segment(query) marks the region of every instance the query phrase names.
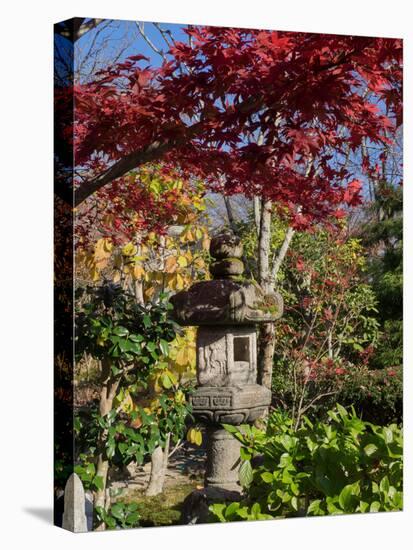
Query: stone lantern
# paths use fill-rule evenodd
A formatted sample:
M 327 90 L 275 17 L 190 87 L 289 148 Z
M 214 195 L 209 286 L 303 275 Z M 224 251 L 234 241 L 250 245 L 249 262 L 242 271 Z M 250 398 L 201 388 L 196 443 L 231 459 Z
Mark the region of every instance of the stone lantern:
M 211 239 L 210 252 L 213 262 L 209 268 L 214 280 L 195 283 L 189 290 L 180 292 L 171 298 L 174 319 L 183 326 L 198 326 L 197 337 L 197 388 L 190 398 L 194 416 L 207 426 L 207 455 L 205 487 L 228 491 L 240 491 L 238 477 L 240 450 L 240 443 L 221 427 L 222 423 L 236 425 L 251 423 L 264 414 L 271 402 L 271 391 L 257 383 L 257 326 L 261 323 L 273 322 L 282 315 L 283 304 L 280 294 L 265 295 L 257 283 L 243 279 L 244 266 L 242 261 L 243 249 L 240 239 L 230 232 L 224 232 Z

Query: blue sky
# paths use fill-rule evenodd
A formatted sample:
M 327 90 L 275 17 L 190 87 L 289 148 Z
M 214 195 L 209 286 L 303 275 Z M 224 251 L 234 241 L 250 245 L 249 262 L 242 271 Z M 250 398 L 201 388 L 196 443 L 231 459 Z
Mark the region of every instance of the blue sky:
M 162 62 L 162 58 L 157 54 L 151 48 L 140 34 L 135 21 L 112 20 L 111 23 L 107 20 L 81 37 L 76 45 L 76 57 L 75 66 L 78 67 L 82 60 L 82 56 L 89 51 L 91 47 L 96 50 L 102 45 L 108 44 L 107 51 L 108 62 L 111 54 L 113 56 L 117 55 L 116 48 L 120 49 L 122 42 L 128 41 L 128 45 L 121 54 L 118 61 L 121 61 L 132 55 L 141 54 L 146 56 L 150 59 L 149 64 L 153 66 L 159 66 Z M 150 41 L 154 43 L 157 48 L 167 51 L 167 46 L 161 34 L 152 22 L 143 22 L 145 31 Z M 184 25 L 171 24 L 167 23 L 157 23 L 165 30 L 171 32 L 174 39 L 178 41 L 187 41 L 187 35 L 183 32 Z M 101 56 L 104 57 L 104 51 Z

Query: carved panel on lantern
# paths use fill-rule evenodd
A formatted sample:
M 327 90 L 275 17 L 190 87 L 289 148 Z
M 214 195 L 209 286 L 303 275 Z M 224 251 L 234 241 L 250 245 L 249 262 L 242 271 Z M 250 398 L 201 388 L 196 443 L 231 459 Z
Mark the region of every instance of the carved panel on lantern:
M 233 385 L 256 384 L 256 333 L 254 327 L 227 327 L 223 328 L 199 327 L 198 332 L 198 383 L 202 385 L 219 387 Z

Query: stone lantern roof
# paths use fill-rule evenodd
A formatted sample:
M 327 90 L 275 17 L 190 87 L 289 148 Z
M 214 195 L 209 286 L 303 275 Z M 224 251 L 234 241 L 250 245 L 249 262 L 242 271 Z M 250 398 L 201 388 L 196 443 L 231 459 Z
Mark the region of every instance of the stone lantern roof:
M 244 265 L 242 261 L 243 249 L 241 240 L 231 232 L 223 232 L 211 239 L 210 248 L 210 253 L 214 261 L 209 268 L 214 279 L 193 284 L 189 290 L 179 292 L 170 299 L 174 309 L 171 316 L 182 325 L 202 326 L 209 325 L 247 325 L 272 322 L 281 317 L 283 310 L 283 302 L 280 293 L 266 294 L 256 282 L 243 279 Z

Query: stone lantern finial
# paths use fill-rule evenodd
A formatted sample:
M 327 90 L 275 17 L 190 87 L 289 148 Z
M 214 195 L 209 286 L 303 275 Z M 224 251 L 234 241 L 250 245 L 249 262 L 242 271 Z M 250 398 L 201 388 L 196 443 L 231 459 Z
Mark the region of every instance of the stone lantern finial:
M 235 235 L 231 232 L 222 232 L 211 239 L 210 248 L 210 254 L 214 261 L 210 266 L 210 271 L 215 279 L 223 279 L 240 277 L 244 271 L 244 265 L 242 260 L 243 250 L 243 246 L 240 238 Z

